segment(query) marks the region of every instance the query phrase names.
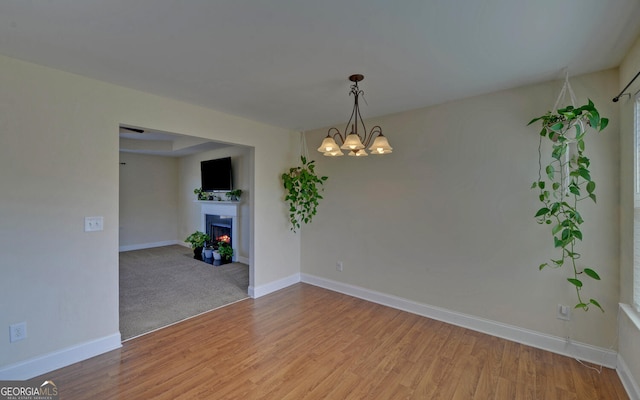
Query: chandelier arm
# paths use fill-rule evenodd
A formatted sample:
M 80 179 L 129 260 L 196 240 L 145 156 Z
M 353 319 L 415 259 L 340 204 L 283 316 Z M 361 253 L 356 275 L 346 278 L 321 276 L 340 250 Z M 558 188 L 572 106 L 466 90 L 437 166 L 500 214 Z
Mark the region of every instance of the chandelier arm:
M 363 133 L 362 141 L 366 148 L 367 147 L 370 140 L 370 138 L 368 135 L 366 126 L 364 122 L 361 114 L 358 107 L 357 115 L 357 119 L 358 117 L 362 125 L 362 129 Z M 356 128 L 357 126 L 357 120 L 356 122 Z
M 328 130 L 328 136 L 330 136 L 335 140 L 336 140 L 336 136 L 340 138 L 341 143 L 344 143 L 345 139 L 337 128 L 333 127 Z M 334 131 L 336 132 L 332 134 L 332 131 Z
M 377 125 L 373 127 L 369 133 L 367 138 L 366 139 L 366 143 L 364 143 L 365 147 L 369 147 L 369 145 L 374 137 L 379 136 L 377 135 L 382 135 L 382 128 Z

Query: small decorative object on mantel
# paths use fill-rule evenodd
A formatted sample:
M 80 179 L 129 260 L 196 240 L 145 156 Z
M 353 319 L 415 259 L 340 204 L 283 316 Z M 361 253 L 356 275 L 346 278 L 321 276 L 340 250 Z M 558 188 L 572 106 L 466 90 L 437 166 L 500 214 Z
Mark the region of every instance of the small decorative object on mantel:
M 208 196 L 207 192 L 203 192 L 201 188 L 195 188 L 193 192 L 196 194 L 197 198 L 197 200 L 207 200 Z
M 226 193 L 226 197 L 231 201 L 239 201 L 240 198 L 242 194 L 242 190 L 240 189 L 234 189 L 236 190 L 232 190 Z
M 583 235 L 580 226 L 584 221 L 582 212 L 578 209 L 581 201 L 588 199 L 596 201 L 595 189 L 596 185 L 589 170 L 591 162 L 585 155 L 585 138 L 590 129 L 600 131 L 606 128 L 609 119 L 601 117 L 593 102 L 589 100 L 587 104 L 580 107 L 575 107 L 575 99 L 567 79 L 553 111 L 530 121 L 528 125 L 538 122 L 542 124 L 538 149 L 538 180 L 532 183 L 531 189 L 537 189 L 542 207 L 536 212 L 535 217 L 538 223 L 550 225 L 555 247 L 561 250 L 561 256 L 539 265 L 540 270 L 546 267 L 559 268 L 566 264 L 572 269 L 572 277 L 566 279 L 575 288 L 578 302 L 575 307 L 588 311 L 591 304 L 604 311 L 598 300 L 591 298 L 587 300 L 582 298 L 582 290 L 587 279 L 600 280 L 600 277 L 593 268 L 577 266 L 580 255 L 577 251 L 577 240 L 582 241 Z M 543 178 L 542 140 L 546 137 L 551 143 L 551 152 L 548 163 L 544 168 L 545 173 Z M 574 105 L 555 109 L 566 89 L 571 94 Z

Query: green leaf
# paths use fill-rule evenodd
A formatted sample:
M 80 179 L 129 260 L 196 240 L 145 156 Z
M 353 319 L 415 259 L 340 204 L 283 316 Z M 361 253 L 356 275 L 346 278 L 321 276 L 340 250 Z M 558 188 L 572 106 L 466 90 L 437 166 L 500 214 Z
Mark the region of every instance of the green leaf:
M 575 138 L 579 141 L 583 134 L 580 124 L 575 124 L 574 127 L 576 132 L 575 133 Z
M 552 234 L 554 234 L 554 235 L 558 233 L 562 228 L 562 224 L 556 224 L 552 229 Z
M 538 182 L 538 186 L 540 189 L 544 189 L 545 187 L 545 183 L 544 181 L 540 181 Z
M 578 187 L 575 185 L 570 185 L 569 187 L 569 191 L 573 194 L 577 196 L 581 195 L 580 194 L 580 191 Z
M 594 299 L 590 299 L 590 303 L 596 306 L 603 312 L 604 312 L 604 310 L 599 303 L 599 302 Z
M 530 121 L 527 125 L 528 126 L 543 118 L 544 117 L 537 117 L 539 118 L 535 118 Z
M 574 227 L 575 225 L 575 223 L 570 219 L 564 219 L 560 224 L 564 227 Z
M 599 131 L 604 129 L 608 126 L 609 120 L 608 118 L 601 118 L 600 123 Z
M 539 217 L 547 214 L 548 212 L 549 214 L 549 209 L 545 207 L 539 209 L 535 215 L 535 217 Z
M 554 237 L 554 247 L 557 248 L 563 247 L 563 242 L 561 240 L 556 237 Z
M 588 167 L 590 164 L 590 159 L 584 156 L 580 156 L 579 158 L 578 156 L 578 162 L 585 167 Z
M 575 306 L 576 310 L 578 308 L 583 308 L 585 311 L 588 310 L 588 305 L 584 303 L 579 303 Z
M 579 230 L 573 230 L 572 232 L 572 236 L 578 238 L 576 239 L 582 240 L 583 236 L 582 237 L 582 232 Z
M 589 194 L 592 194 L 594 192 L 596 185 L 594 181 L 587 182 L 586 189 Z
M 539 265 L 539 270 L 541 270 L 545 267 L 548 266 L 548 263 L 544 263 Z
M 566 144 L 560 144 L 562 145 L 557 145 L 553 147 L 552 154 L 552 158 L 559 160 L 566 152 L 567 148 Z
M 558 122 L 551 126 L 550 125 L 550 129 L 554 131 L 559 131 L 563 128 L 564 124 L 562 122 Z
M 583 168 L 579 168 L 578 171 L 579 175 L 588 181 L 591 181 L 590 173 L 587 169 Z
M 552 165 L 548 165 L 545 170 L 549 179 L 553 180 L 554 179 L 554 175 L 555 171 L 553 166 Z
M 596 202 L 596 195 L 592 193 L 590 195 L 589 193 L 589 198 L 591 198 L 595 204 Z
M 597 273 L 593 270 L 589 268 L 586 268 L 583 270 L 585 274 L 592 278 L 596 280 L 600 280 L 601 279 Z
M 572 278 L 567 278 L 568 281 L 577 287 L 580 288 L 584 285 L 583 284 L 580 280 Z

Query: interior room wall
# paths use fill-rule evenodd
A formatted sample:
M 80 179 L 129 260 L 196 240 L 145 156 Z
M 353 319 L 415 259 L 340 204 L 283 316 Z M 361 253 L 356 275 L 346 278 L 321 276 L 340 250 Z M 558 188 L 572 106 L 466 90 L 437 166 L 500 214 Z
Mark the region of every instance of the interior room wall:
M 262 287 L 299 273 L 300 250 L 299 235 L 293 235 L 288 229 L 279 174 L 296 160 L 298 136 L 292 132 L 197 106 L 109 84 L 25 62 L 0 56 L 0 128 L 2 144 L 0 148 L 0 253 L 0 328 L 7 331 L 10 324 L 26 321 L 28 338 L 11 344 L 6 336 L 0 343 L 0 380 L 29 377 L 119 346 L 118 315 L 119 153 L 118 128 L 120 124 L 145 127 L 252 147 L 254 184 L 251 194 L 253 245 L 251 285 Z M 104 216 L 104 231 L 84 232 L 84 216 Z
M 562 86 L 561 80 L 512 89 L 403 113 L 367 120 L 367 126 L 380 125 L 394 149 L 392 154 L 381 156 L 331 158 L 314 151 L 328 130 L 321 129 L 310 132 L 307 139 L 319 174 L 329 176 L 317 216 L 302 231 L 301 271 L 306 274 L 509 325 L 606 348 L 616 344 L 616 319 L 619 288 L 619 139 L 618 108 L 610 100 L 618 85 L 618 70 L 610 70 L 571 78 L 571 84 L 581 104 L 591 98 L 604 116 L 612 120 L 606 131 L 591 136 L 586 153 L 592 159 L 592 175 L 597 183 L 598 204 L 584 202 L 584 240 L 581 244 L 582 263 L 595 267 L 603 281 L 585 285 L 583 295 L 599 299 L 606 311 L 573 312 L 571 322 L 556 319 L 557 304 L 576 305 L 576 293 L 567 281 L 569 269 L 539 271 L 538 266 L 559 254 L 554 248 L 549 227 L 538 225 L 533 216 L 540 206 L 531 185 L 538 177 L 538 126 L 526 126 L 530 120 L 545 113 L 553 106 Z M 343 273 L 336 270 L 336 261 L 343 261 Z
M 233 239 L 237 249 L 237 256 L 244 261 L 249 260 L 250 240 L 250 219 L 251 173 L 250 168 L 251 148 L 243 146 L 231 146 L 179 158 L 179 201 L 180 207 L 178 237 L 183 240 L 194 231 L 201 229 L 201 211 L 200 204 L 195 202 L 196 197 L 192 190 L 201 186 L 200 162 L 225 157 L 232 157 L 233 181 L 234 189 L 239 189 L 243 191 L 239 208 L 239 220 L 238 237 Z M 227 200 L 223 193 L 221 193 L 223 200 Z
M 620 153 L 621 175 L 621 188 L 620 219 L 621 241 L 620 252 L 621 256 L 620 277 L 620 302 L 628 305 L 633 304 L 633 287 L 634 251 L 637 259 L 639 255 L 634 245 L 634 214 L 639 212 L 634 210 L 634 151 L 638 151 L 634 138 L 634 95 L 640 88 L 640 81 L 636 81 L 626 90 L 631 96 L 622 96 L 619 101 L 619 106 L 621 122 L 621 146 Z M 640 322 L 633 323 L 631 318 L 635 317 L 635 321 L 640 321 L 640 315 L 628 307 L 627 309 L 632 315 L 628 315 L 621 309 L 622 316 L 619 320 L 619 334 L 620 338 L 619 351 L 620 356 L 628 367 L 629 372 L 636 384 L 636 393 L 640 394 L 640 354 L 638 350 L 640 343 Z M 615 96 L 640 70 L 640 37 L 639 37 L 620 65 L 620 79 L 615 91 Z M 640 239 L 636 236 L 635 241 Z
M 177 239 L 179 210 L 178 205 L 178 158 L 120 152 L 119 185 L 119 251 L 160 246 L 175 243 Z

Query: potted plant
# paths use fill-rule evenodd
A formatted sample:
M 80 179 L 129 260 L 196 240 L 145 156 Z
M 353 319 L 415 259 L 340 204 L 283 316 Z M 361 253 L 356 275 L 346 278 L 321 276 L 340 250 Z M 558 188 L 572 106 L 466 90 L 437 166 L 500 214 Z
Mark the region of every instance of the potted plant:
M 218 247 L 217 251 L 220 255 L 223 261 L 225 262 L 229 262 L 232 260 L 233 254 L 233 249 L 229 243 L 223 241 L 219 241 L 221 242 L 218 242 Z
M 576 289 L 578 303 L 575 307 L 588 311 L 590 304 L 603 310 L 598 301 L 592 298 L 588 300 L 582 298 L 582 292 L 586 278 L 601 280 L 595 269 L 577 265 L 580 258 L 577 247 L 578 241 L 582 241 L 583 235 L 580 226 L 584 221 L 580 206 L 583 200 L 590 199 L 596 201 L 595 190 L 596 186 L 589 169 L 591 162 L 585 155 L 585 137 L 590 128 L 601 132 L 608 124 L 608 118 L 602 118 L 590 99 L 587 104 L 577 108 L 570 106 L 546 114 L 530 121 L 529 125 L 541 121 L 540 141 L 538 149 L 539 161 L 538 179 L 530 187 L 537 190 L 542 207 L 536 212 L 535 217 L 538 223 L 550 226 L 555 248 L 560 249 L 561 256 L 539 265 L 540 270 L 546 267 L 559 268 L 566 264 L 571 268 L 572 276 L 566 280 Z M 548 163 L 542 160 L 542 140 L 546 137 L 551 143 L 551 152 Z
M 317 212 L 318 201 L 323 198 L 320 194 L 324 182 L 328 179 L 326 176 L 318 177 L 314 171 L 315 167 L 313 160 L 307 161 L 306 157 L 301 156 L 302 165 L 292 168 L 286 173 L 281 175 L 286 193 L 285 200 L 289 205 L 289 218 L 291 225 L 291 231 L 295 231 L 300 228 L 302 223 L 310 223 L 313 217 Z
M 196 194 L 197 198 L 197 200 L 207 200 L 207 198 L 208 196 L 206 192 L 202 191 L 202 189 L 200 188 L 195 188 L 193 192 Z
M 189 243 L 194 251 L 194 258 L 197 259 L 202 260 L 202 256 L 203 248 L 207 242 L 211 240 L 208 234 L 198 231 L 196 231 L 188 236 L 185 240 L 185 242 Z
M 240 189 L 234 189 L 236 190 L 232 190 L 226 193 L 226 197 L 231 201 L 239 201 L 240 198 L 242 194 L 242 190 Z

